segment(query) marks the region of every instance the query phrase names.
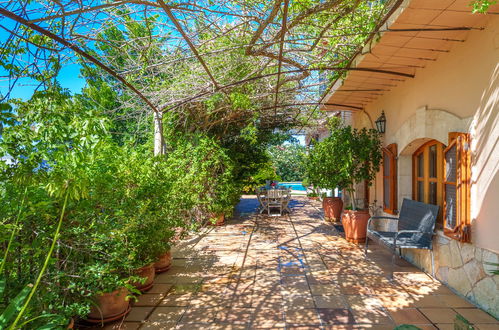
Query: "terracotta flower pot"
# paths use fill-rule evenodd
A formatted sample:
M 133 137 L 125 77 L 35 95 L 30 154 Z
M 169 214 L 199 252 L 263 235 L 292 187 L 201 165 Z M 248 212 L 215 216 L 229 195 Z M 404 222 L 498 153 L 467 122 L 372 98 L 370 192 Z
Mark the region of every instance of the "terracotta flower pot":
M 222 226 L 224 224 L 225 218 L 224 214 L 219 214 L 221 215 L 212 215 L 211 218 L 215 218 L 217 219 L 215 223 L 212 223 L 210 220 L 209 223 L 210 225 L 217 226 Z
M 130 310 L 129 302 L 126 298 L 129 293 L 127 289 L 122 288 L 111 292 L 102 294 L 94 298 L 95 302 L 95 305 L 92 305 L 91 310 L 87 317 L 87 321 L 93 323 L 105 323 L 114 321 L 119 319 L 127 315 Z
M 307 196 L 309 200 L 318 200 L 318 196 Z
M 172 260 L 172 256 L 170 251 L 167 252 L 159 256 L 157 261 L 154 263 L 154 267 L 155 271 L 156 274 L 166 272 L 169 268 L 170 270 Z
M 343 208 L 343 202 L 341 198 L 337 197 L 324 197 L 323 200 L 323 207 L 326 220 L 327 219 L 333 221 L 340 221 L 341 217 L 341 213 Z
M 345 233 L 345 236 L 348 241 L 356 244 L 365 242 L 367 230 L 367 224 L 371 214 L 366 210 L 358 210 L 356 211 L 348 210 L 343 212 L 342 222 Z
M 132 283 L 136 288 L 138 290 L 143 293 L 150 289 L 153 285 L 154 284 L 155 272 L 154 264 L 152 263 L 140 268 L 135 271 L 135 275 L 140 276 L 138 277 L 146 278 L 146 280 L 143 284 L 140 282 L 136 282 Z

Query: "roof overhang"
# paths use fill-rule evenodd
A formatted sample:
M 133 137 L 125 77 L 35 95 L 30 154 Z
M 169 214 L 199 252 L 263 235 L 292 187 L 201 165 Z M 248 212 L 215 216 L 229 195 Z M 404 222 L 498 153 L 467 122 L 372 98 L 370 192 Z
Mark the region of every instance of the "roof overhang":
M 360 110 L 406 80 L 416 75 L 418 69 L 424 69 L 428 63 L 436 61 L 441 54 L 450 52 L 454 44 L 464 42 L 469 32 L 473 30 L 480 30 L 484 28 L 487 20 L 483 14 L 471 14 L 470 0 L 405 0 L 381 27 L 357 56 L 352 61 L 350 68 L 364 68 L 368 71 L 348 71 L 345 78 L 336 80 L 324 99 L 320 109 L 327 111 L 351 111 Z M 490 6 L 488 15 L 499 14 L 499 5 Z

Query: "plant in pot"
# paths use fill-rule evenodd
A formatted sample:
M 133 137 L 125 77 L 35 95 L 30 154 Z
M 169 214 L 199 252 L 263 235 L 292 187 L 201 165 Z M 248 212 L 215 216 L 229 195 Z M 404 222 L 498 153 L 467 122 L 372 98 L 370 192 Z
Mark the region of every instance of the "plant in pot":
M 329 160 L 329 165 L 325 167 L 331 171 L 323 174 L 328 176 L 338 187 L 348 192 L 350 202 L 349 209 L 343 212 L 342 221 L 347 240 L 357 243 L 365 241 L 368 218 L 370 217 L 368 209 L 359 209 L 356 203 L 356 185 L 366 182 L 370 186 L 376 174 L 379 170 L 382 158 L 381 147 L 381 143 L 378 132 L 373 129 L 355 129 L 350 126 L 344 126 L 338 121 L 331 124 L 331 136 L 326 139 L 325 145 L 332 156 Z
M 122 221 L 123 234 L 126 238 L 126 242 L 129 262 L 133 267 L 132 275 L 137 278 L 130 280 L 136 289 L 142 293 L 150 289 L 154 285 L 155 271 L 154 263 L 158 261 L 158 257 L 169 251 L 169 245 L 168 236 L 170 232 L 161 219 L 153 213 L 139 208 L 134 216 L 128 214 Z M 142 208 L 148 208 L 143 205 Z
M 86 265 L 82 270 L 82 279 L 80 283 L 74 280 L 73 285 L 83 287 L 86 296 L 90 302 L 88 313 L 85 320 L 92 323 L 108 323 L 123 318 L 130 310 L 129 300 L 130 298 L 130 291 L 133 290 L 125 273 L 117 269 L 111 264 L 105 264 L 101 262 Z
M 323 140 L 314 144 L 313 148 L 310 149 L 306 162 L 306 175 L 308 180 L 314 187 L 319 187 L 334 192 L 336 188 L 345 186 L 344 177 L 339 171 L 343 165 L 339 156 L 338 143 L 333 135 Z M 322 199 L 325 218 L 334 221 L 339 221 L 343 207 L 343 202 L 341 198 L 336 196 L 331 196 L 325 195 Z M 316 194 L 319 196 L 319 189 L 317 188 Z
M 213 195 L 216 196 L 212 200 L 208 207 L 209 217 L 210 215 L 209 223 L 215 226 L 219 226 L 223 225 L 225 221 L 225 217 L 231 216 L 234 210 L 235 202 L 233 197 L 234 195 L 233 191 L 234 187 L 227 184 L 221 184 L 216 188 L 217 192 Z
M 66 285 L 73 294 L 73 299 L 86 302 L 86 309 L 78 312 L 88 323 L 107 323 L 124 317 L 130 311 L 129 300 L 132 292 L 138 292 L 131 282 L 140 279 L 132 273 L 137 264 L 129 256 L 129 244 L 126 231 L 122 230 L 120 221 L 106 209 L 94 212 L 88 210 L 89 220 L 87 226 L 74 226 L 75 230 L 68 235 L 67 241 L 72 243 L 73 250 L 71 276 L 66 278 Z M 81 215 L 83 220 L 84 210 L 80 209 Z
M 234 163 L 227 154 L 227 150 L 214 145 L 215 151 L 210 156 L 209 161 L 211 165 L 207 170 L 208 177 L 210 178 L 207 182 L 205 195 L 209 218 L 209 223 L 216 226 L 224 225 L 225 217 L 233 215 L 234 205 L 238 203 L 241 187 L 234 179 Z
M 156 274 L 162 273 L 167 271 L 171 268 L 172 260 L 171 248 L 172 240 L 176 232 L 168 227 L 167 227 L 159 232 L 164 236 L 159 238 L 161 243 L 157 250 L 161 252 L 156 258 L 156 260 L 153 265 L 155 270 Z
M 315 200 L 319 199 L 319 196 L 318 189 L 317 189 L 313 186 L 311 184 L 308 178 L 306 176 L 302 181 L 302 186 L 306 188 L 306 192 L 308 199 Z

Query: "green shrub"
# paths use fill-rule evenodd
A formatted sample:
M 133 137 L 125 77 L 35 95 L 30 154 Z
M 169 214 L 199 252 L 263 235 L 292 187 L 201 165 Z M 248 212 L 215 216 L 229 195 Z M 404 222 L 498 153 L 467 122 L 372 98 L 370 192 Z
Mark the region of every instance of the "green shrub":
M 36 283 L 40 273 L 40 281 L 30 302 L 24 295 L 21 304 L 28 304 L 17 325 L 32 319 L 24 328 L 35 328 L 51 322 L 61 326 L 71 317 L 85 317 L 88 313 L 95 295 L 126 287 L 133 291 L 130 283 L 139 279 L 134 274 L 134 270 L 154 261 L 171 247 L 173 237 L 184 230 L 195 230 L 216 214 L 230 215 L 239 200 L 245 175 L 237 170 L 241 155 L 224 147 L 217 140 L 205 134 L 194 134 L 170 137 L 168 155 L 153 157 L 150 143 L 140 144 L 133 140 L 119 139 L 119 144 L 110 135 L 106 118 L 94 110 L 87 108 L 59 89 L 37 94 L 27 102 L 17 102 L 15 112 L 9 107 L 2 107 L 1 120 L 5 125 L 0 143 L 0 232 L 0 244 L 4 249 L 0 274 L 0 316 L 19 294 L 34 292 L 28 284 Z M 55 244 L 52 254 L 49 249 L 54 240 Z M 60 232 L 55 235 L 60 220 Z M 17 308 L 12 316 L 19 316 Z M 9 318 L 6 324 L 13 322 L 14 318 Z
M 329 137 L 315 144 L 309 153 L 307 161 L 307 177 L 312 184 L 319 187 L 332 190 L 336 188 L 347 189 L 353 197 L 355 191 L 355 185 L 364 181 L 371 183 L 380 167 L 382 158 L 381 149 L 381 143 L 378 132 L 373 129 L 356 129 L 349 126 L 343 126 L 340 122 L 334 121 L 330 123 L 331 133 Z M 352 205 L 352 209 L 356 210 L 355 198 L 351 198 Z

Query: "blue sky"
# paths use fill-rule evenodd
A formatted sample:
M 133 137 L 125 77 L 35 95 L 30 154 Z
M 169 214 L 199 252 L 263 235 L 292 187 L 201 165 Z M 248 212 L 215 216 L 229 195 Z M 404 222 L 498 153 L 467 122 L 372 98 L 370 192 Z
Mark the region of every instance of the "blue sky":
M 71 64 L 63 67 L 60 72 L 57 78 L 61 86 L 61 87 L 69 89 L 73 93 L 79 93 L 85 85 L 85 80 L 80 77 L 80 65 L 76 64 Z M 40 83 L 31 79 L 23 78 L 25 79 L 19 79 L 11 92 L 10 98 L 20 98 L 26 100 L 31 97 L 35 89 Z M 8 91 L 8 82 L 3 80 L 0 83 L 0 95 L 5 95 Z M 4 72 L 0 70 L 0 75 L 4 76 Z

